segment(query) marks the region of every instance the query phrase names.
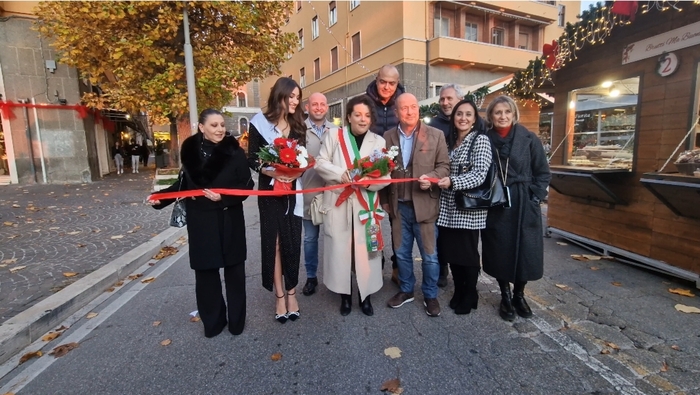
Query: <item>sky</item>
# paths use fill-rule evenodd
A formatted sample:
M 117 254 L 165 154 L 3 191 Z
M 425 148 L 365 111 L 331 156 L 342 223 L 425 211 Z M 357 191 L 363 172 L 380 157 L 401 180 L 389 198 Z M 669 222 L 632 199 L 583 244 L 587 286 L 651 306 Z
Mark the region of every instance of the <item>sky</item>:
M 588 10 L 590 5 L 593 5 L 598 2 L 596 1 L 581 1 L 581 11 L 586 10 Z

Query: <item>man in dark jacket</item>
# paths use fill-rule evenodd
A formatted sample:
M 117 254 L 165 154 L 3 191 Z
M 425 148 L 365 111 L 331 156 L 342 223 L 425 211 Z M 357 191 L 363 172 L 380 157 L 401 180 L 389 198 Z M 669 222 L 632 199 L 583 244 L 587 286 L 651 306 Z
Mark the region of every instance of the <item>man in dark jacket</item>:
M 437 115 L 430 119 L 429 125 L 440 130 L 444 133 L 445 140 L 449 142 L 450 126 L 450 118 L 454 107 L 464 96 L 459 87 L 453 84 L 449 84 L 441 87 L 439 94 L 439 102 L 440 108 Z M 438 287 L 446 287 L 448 282 L 447 278 L 449 271 L 447 262 L 446 262 L 438 256 L 438 258 L 440 265 L 440 274 L 437 283 Z
M 398 125 L 398 119 L 395 112 L 395 101 L 398 96 L 406 91 L 399 81 L 400 77 L 398 71 L 395 66 L 389 64 L 381 67 L 378 72 L 376 79 L 369 84 L 366 90 L 366 94 L 374 100 L 377 117 L 377 122 L 371 125 L 371 131 L 381 136 L 388 130 L 394 128 Z

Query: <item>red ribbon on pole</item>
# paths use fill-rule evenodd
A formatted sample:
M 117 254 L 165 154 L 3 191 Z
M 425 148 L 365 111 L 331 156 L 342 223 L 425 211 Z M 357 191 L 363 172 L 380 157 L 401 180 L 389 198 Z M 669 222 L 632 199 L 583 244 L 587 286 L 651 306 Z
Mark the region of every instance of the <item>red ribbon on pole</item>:
M 74 110 L 78 112 L 78 116 L 82 119 L 88 116 L 88 109 L 86 106 L 78 104 L 74 105 L 47 104 L 41 103 L 31 104 L 33 103 L 16 103 L 10 100 L 6 101 L 0 101 L 0 111 L 3 117 L 10 119 L 14 119 L 15 117 L 12 110 L 13 107 L 21 107 L 43 109 L 57 109 L 61 110 L 66 109 Z

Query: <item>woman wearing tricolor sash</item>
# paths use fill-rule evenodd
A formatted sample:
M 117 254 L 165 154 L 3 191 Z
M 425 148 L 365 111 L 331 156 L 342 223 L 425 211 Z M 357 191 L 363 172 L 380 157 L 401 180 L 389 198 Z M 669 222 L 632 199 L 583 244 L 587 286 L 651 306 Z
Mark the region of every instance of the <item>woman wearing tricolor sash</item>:
M 385 140 L 380 136 L 368 130 L 377 117 L 370 97 L 363 95 L 349 99 L 346 110 L 347 126 L 336 133 L 326 133 L 315 167 L 318 174 L 325 180 L 327 185 L 345 184 L 354 181 L 350 189 L 336 189 L 324 192 L 321 210 L 323 214 L 324 246 L 323 260 L 324 274 L 323 282 L 329 290 L 341 295 L 340 313 L 345 316 L 351 312 L 352 300 L 352 272 L 356 275 L 360 304 L 363 313 L 369 316 L 373 315 L 373 310 L 370 300 L 370 295 L 380 290 L 383 284 L 381 260 L 382 256 L 382 239 L 380 219 L 385 215 L 381 208 L 377 191 L 389 184 L 362 185 L 363 178 L 358 180 L 353 175 L 355 161 L 382 151 L 385 147 Z M 377 179 L 390 179 L 389 174 Z

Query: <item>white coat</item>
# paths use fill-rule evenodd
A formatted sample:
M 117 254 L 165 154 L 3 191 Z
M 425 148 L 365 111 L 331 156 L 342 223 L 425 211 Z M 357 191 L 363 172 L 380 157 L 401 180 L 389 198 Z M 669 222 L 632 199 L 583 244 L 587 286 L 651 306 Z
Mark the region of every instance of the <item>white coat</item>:
M 361 300 L 381 289 L 383 282 L 381 263 L 382 251 L 369 253 L 367 249 L 365 227 L 360 221 L 359 213 L 363 208 L 354 194 L 337 208 L 335 204 L 343 188 L 324 192 L 322 210 L 325 214 L 323 219 L 324 239 L 323 270 L 323 281 L 329 290 L 341 294 L 351 294 L 351 272 L 354 267 Z M 325 134 L 319 155 L 316 161 L 315 170 L 326 181 L 326 185 L 340 184 L 342 176 L 347 170 L 337 131 Z M 359 150 L 361 158 L 368 156 L 375 150 L 382 150 L 386 144 L 384 139 L 380 136 L 368 131 Z M 389 184 L 369 185 L 368 191 L 378 191 Z M 381 179 L 390 179 L 389 174 Z M 354 266 L 352 263 L 354 255 Z

